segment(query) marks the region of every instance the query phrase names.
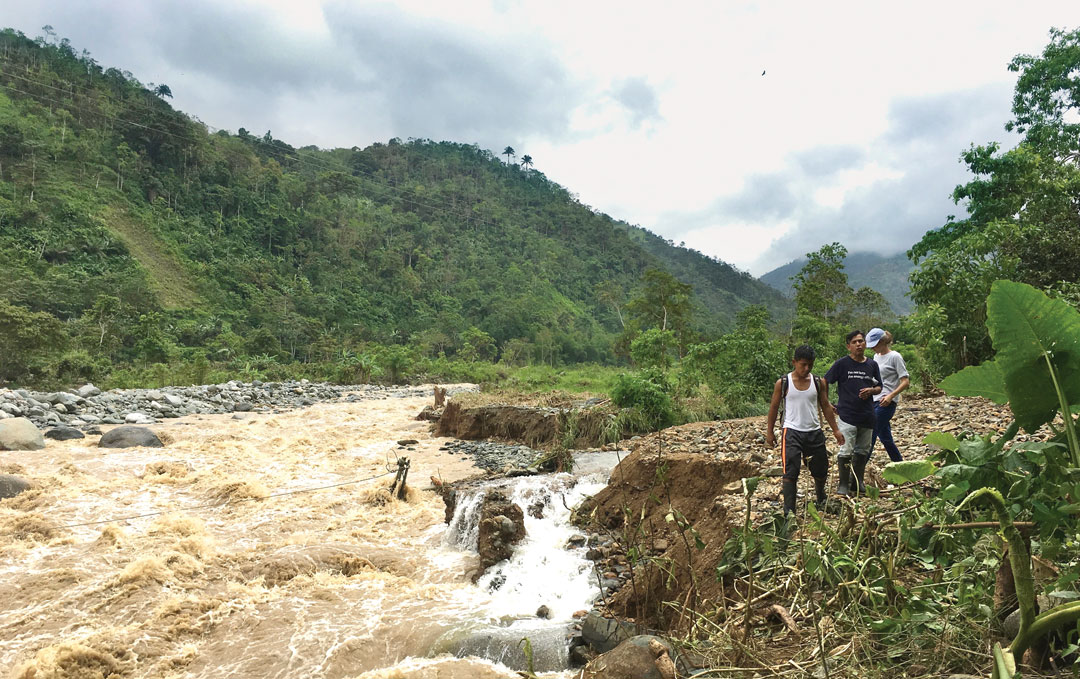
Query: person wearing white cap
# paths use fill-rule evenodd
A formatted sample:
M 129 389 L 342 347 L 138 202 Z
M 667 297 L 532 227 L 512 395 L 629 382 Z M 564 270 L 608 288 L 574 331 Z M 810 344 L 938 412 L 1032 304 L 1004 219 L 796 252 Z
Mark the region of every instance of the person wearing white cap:
M 892 461 L 902 461 L 903 458 L 894 440 L 891 429 L 891 419 L 895 413 L 900 394 L 910 386 L 909 374 L 902 356 L 899 352 L 891 350 L 892 334 L 880 328 L 873 328 L 866 335 L 866 346 L 874 350 L 874 359 L 879 368 L 882 382 L 882 391 L 874 397 L 875 423 L 871 446 L 871 453 L 879 438 Z

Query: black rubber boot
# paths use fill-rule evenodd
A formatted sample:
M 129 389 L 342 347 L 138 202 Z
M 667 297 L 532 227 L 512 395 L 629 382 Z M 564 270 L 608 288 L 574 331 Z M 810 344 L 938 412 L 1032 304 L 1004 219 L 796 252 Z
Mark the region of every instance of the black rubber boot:
M 856 454 L 852 460 L 852 467 L 854 482 L 854 486 L 858 494 L 865 494 L 865 485 L 864 480 L 866 467 L 868 462 L 869 456 Z
M 814 477 L 815 487 L 815 503 L 819 509 L 824 509 L 827 499 L 827 478 L 825 477 L 820 478 Z
M 782 483 L 783 508 L 785 516 L 796 511 L 796 507 L 797 489 L 796 482 L 792 480 L 784 479 Z
M 838 480 L 837 493 L 843 496 L 847 496 L 851 495 L 850 483 L 851 481 L 851 458 L 847 457 L 837 456 L 838 470 Z

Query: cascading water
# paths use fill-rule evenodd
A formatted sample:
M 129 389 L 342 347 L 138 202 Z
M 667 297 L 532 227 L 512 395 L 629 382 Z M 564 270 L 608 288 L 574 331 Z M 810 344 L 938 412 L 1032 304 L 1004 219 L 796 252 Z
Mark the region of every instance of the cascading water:
M 593 453 L 580 455 L 582 472 L 575 474 L 555 474 L 493 481 L 458 499 L 455 513 L 443 537 L 444 546 L 452 550 L 476 551 L 482 501 L 487 491 L 498 488 L 523 510 L 527 537 L 516 546 L 511 558 L 492 567 L 479 578 L 476 586 L 489 595 L 476 616 L 443 636 L 431 652 L 484 657 L 516 669 L 527 668 L 523 639 L 528 638 L 536 672 L 566 669 L 568 661 L 568 633 L 575 612 L 590 607 L 600 592 L 593 563 L 585 558 L 587 546 L 569 546 L 576 531 L 570 523 L 571 508 L 606 485 L 608 472 L 615 463 L 614 455 Z M 536 615 L 541 606 L 547 608 L 548 619 Z

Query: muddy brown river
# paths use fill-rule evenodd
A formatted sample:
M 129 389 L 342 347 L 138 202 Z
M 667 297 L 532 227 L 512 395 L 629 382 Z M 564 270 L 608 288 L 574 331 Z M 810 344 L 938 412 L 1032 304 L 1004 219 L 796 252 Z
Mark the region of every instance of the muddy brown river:
M 438 449 L 446 440 L 430 436 L 427 423 L 413 420 L 429 398 L 391 398 L 321 405 L 281 414 L 194 416 L 152 426 L 166 444 L 166 448 L 100 449 L 94 436 L 78 441 L 48 441 L 44 451 L 0 453 L 0 472 L 17 474 L 34 483 L 34 489 L 0 503 L 0 668 L 18 678 L 159 677 L 265 679 L 291 677 L 456 679 L 518 676 L 494 660 L 459 656 L 484 628 L 508 630 L 507 636 L 529 636 L 528 610 L 549 603 L 564 627 L 574 609 L 589 607 L 589 574 L 576 562 L 561 563 L 566 527 L 532 528 L 534 544 L 502 578 L 510 584 L 495 592 L 465 577 L 476 557 L 445 526 L 443 502 L 434 492 L 421 490 L 433 475 L 449 482 L 477 474 L 472 462 Z M 393 500 L 385 488 L 393 477 L 296 494 L 269 496 L 383 474 L 401 450 L 396 440 L 414 438 L 408 501 Z M 541 592 L 552 590 L 528 570 L 552 571 L 558 565 L 572 576 L 559 575 L 560 595 L 546 601 Z M 154 516 L 75 526 L 157 512 Z M 191 508 L 226 501 L 218 508 Z M 545 634 L 564 633 L 548 624 Z

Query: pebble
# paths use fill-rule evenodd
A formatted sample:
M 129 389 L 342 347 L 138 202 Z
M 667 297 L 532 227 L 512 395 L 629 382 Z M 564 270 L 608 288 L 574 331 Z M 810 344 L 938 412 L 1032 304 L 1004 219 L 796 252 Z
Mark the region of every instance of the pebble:
M 474 464 L 489 472 L 526 471 L 534 469 L 533 464 L 543 455 L 541 451 L 522 445 L 505 444 L 487 441 L 467 441 L 455 440 L 440 448 L 445 452 L 457 455 L 462 460 L 472 460 Z

